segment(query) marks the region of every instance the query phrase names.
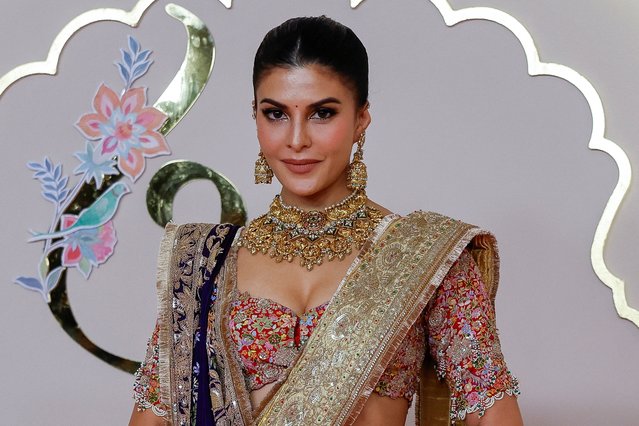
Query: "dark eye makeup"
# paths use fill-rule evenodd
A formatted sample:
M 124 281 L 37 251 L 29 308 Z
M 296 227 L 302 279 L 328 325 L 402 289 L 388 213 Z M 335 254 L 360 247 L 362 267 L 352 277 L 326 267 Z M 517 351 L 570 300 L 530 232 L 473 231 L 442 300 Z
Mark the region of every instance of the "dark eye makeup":
M 263 108 L 262 111 L 263 115 L 268 119 L 272 121 L 280 121 L 286 119 L 286 114 L 279 108 Z
M 323 120 L 327 120 L 334 116 L 337 112 L 336 109 L 327 107 L 321 107 L 316 109 L 316 111 L 312 114 L 310 118 L 313 119 Z
M 312 120 L 317 120 L 321 121 L 328 120 L 334 116 L 338 113 L 337 109 L 335 108 L 324 106 L 317 106 L 309 116 L 308 118 Z M 288 119 L 287 115 L 281 107 L 272 106 L 261 109 L 262 114 L 270 121 L 282 121 Z

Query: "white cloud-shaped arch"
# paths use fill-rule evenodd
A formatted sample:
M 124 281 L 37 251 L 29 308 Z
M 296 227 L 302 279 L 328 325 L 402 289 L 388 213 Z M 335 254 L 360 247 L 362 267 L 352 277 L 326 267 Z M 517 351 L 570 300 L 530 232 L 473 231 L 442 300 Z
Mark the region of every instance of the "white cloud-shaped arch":
M 447 26 L 453 26 L 464 21 L 475 20 L 491 21 L 503 26 L 513 33 L 521 43 L 526 55 L 529 76 L 554 76 L 567 81 L 576 87 L 586 99 L 591 111 L 593 121 L 591 137 L 588 145 L 590 149 L 603 151 L 610 155 L 616 163 L 619 173 L 618 181 L 605 207 L 595 232 L 591 249 L 591 260 L 592 266 L 599 279 L 612 290 L 614 305 L 620 317 L 630 320 L 639 327 L 639 311 L 628 304 L 625 294 L 625 282 L 610 271 L 606 265 L 604 257 L 604 248 L 614 219 L 629 188 L 632 176 L 632 168 L 628 157 L 619 145 L 605 137 L 606 119 L 601 98 L 593 86 L 587 79 L 571 68 L 560 64 L 542 62 L 532 37 L 525 27 L 514 17 L 498 9 L 483 7 L 473 7 L 456 10 L 452 9 L 447 0 L 429 0 L 439 11 Z

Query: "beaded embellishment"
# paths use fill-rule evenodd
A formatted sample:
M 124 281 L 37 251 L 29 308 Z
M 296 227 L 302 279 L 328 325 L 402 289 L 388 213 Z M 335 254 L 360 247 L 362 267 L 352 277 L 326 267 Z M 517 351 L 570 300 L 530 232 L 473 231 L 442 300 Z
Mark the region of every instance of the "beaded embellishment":
M 367 199 L 365 191 L 360 190 L 354 192 L 340 202 L 322 210 L 305 211 L 296 207 L 284 204 L 280 196 L 276 196 L 270 207 L 269 212 L 251 221 L 239 241 L 239 245 L 247 248 L 251 254 L 261 253 L 268 254 L 278 262 L 285 260 L 291 263 L 294 258 L 299 258 L 301 266 L 310 271 L 314 266 L 322 264 L 324 260 L 331 261 L 337 258 L 341 260 L 351 253 L 354 246 L 360 250 L 383 217 L 381 211 L 366 205 Z

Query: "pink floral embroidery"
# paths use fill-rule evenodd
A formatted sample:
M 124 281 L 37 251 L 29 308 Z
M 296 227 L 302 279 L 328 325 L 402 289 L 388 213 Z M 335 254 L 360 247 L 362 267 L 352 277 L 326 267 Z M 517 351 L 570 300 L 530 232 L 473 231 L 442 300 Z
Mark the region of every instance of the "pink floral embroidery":
M 147 107 L 145 89 L 141 88 L 133 88 L 125 91 L 121 98 L 110 88 L 102 84 L 96 94 L 93 102 L 94 112 L 83 115 L 76 125 L 86 137 L 92 140 L 99 140 L 100 150 L 101 155 L 109 157 L 117 155 L 119 168 L 124 174 L 134 181 L 143 173 L 145 166 L 145 157 L 150 158 L 171 153 L 164 136 L 157 131 L 166 119 L 166 115 L 153 107 Z
M 76 267 L 87 279 L 93 268 L 105 262 L 112 255 L 117 240 L 114 226 L 112 221 L 108 221 L 103 225 L 96 228 L 81 229 L 70 234 L 64 237 L 64 246 L 62 258 L 63 266 L 70 267 Z M 76 222 L 78 216 L 72 215 L 63 215 L 61 218 L 61 224 L 62 230 L 69 228 Z
M 507 369 L 500 347 L 494 317 L 494 311 L 477 266 L 469 252 L 464 250 L 439 287 L 425 313 L 424 322 L 418 321 L 414 324 L 377 384 L 375 391 L 381 395 L 393 398 L 404 397 L 410 401 L 417 387 L 417 379 L 424 354 L 426 332 L 432 356 L 436 360 L 439 377 L 446 379 L 452 395 L 451 419 L 464 419 L 468 413 L 477 412 L 481 416 L 494 402 L 506 395 L 519 395 L 517 382 Z
M 159 360 L 159 326 L 157 323 L 152 336 L 149 340 L 145 359 L 135 374 L 134 395 L 138 411 L 143 411 L 150 408 L 158 416 L 163 417 L 167 416 L 168 408 L 160 399 L 160 388 L 158 368 Z
M 464 250 L 443 281 L 427 308 L 423 318 L 417 321 L 409 331 L 402 345 L 395 354 L 374 389 L 379 395 L 394 398 L 404 398 L 411 401 L 418 385 L 418 376 L 428 343 L 431 354 L 436 361 L 439 377 L 445 378 L 451 391 L 451 420 L 463 419 L 470 413 L 476 412 L 481 416 L 498 400 L 507 395 L 519 395 L 518 383 L 508 370 L 502 354 L 495 324 L 494 311 L 479 270 L 470 253 Z M 229 321 L 232 339 L 235 343 L 249 391 L 258 389 L 266 384 L 285 379 L 287 369 L 294 363 L 299 351 L 313 331 L 326 308 L 324 304 L 297 317 L 290 309 L 268 299 L 253 298 L 247 293 L 240 293 L 233 299 Z M 157 413 L 165 412 L 157 397 L 157 354 L 157 338 L 154 333 L 145 364 L 136 374 L 136 400 L 140 409 L 151 408 Z
M 437 363 L 437 372 L 440 378 L 445 379 L 451 392 L 451 420 L 464 419 L 467 414 L 477 412 L 480 417 L 498 400 L 507 395 L 514 396 L 520 393 L 517 380 L 508 370 L 502 353 L 496 326 L 494 310 L 477 265 L 468 251 L 464 250 L 459 258 L 453 265 L 429 304 L 425 317 L 428 329 L 427 336 L 431 354 Z
M 247 380 L 249 391 L 259 389 L 267 384 L 283 380 L 287 370 L 294 362 L 311 334 L 319 319 L 326 309 L 328 302 L 318 306 L 298 316 L 289 308 L 269 299 L 251 297 L 248 293 L 239 293 L 232 304 L 229 322 L 232 337 L 237 347 L 242 364 L 242 368 Z

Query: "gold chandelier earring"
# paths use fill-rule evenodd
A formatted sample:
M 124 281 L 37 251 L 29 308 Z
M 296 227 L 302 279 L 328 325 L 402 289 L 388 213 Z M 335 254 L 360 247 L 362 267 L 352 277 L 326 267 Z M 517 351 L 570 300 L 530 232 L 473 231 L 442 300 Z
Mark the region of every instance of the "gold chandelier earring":
M 255 179 L 255 184 L 272 184 L 273 172 L 262 152 L 260 151 L 257 159 L 255 163 L 254 175 Z
M 353 159 L 348 168 L 347 183 L 347 187 L 352 190 L 364 190 L 366 187 L 368 175 L 365 163 L 363 161 L 363 147 L 365 140 L 365 132 L 362 132 L 357 142 L 357 148 L 353 156 Z

